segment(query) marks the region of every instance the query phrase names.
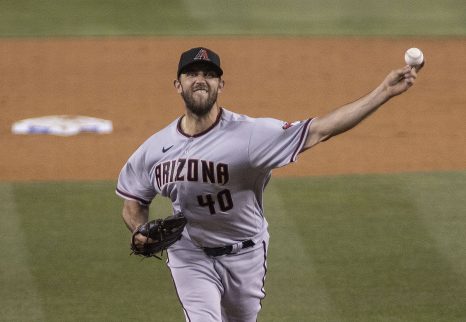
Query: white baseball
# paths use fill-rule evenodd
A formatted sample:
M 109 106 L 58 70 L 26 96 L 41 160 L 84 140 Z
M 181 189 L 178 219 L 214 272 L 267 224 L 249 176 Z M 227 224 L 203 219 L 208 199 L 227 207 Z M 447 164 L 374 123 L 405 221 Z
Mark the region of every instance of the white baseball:
M 424 59 L 424 56 L 421 50 L 417 48 L 409 48 L 405 53 L 405 63 L 411 66 L 416 66 L 421 65 Z

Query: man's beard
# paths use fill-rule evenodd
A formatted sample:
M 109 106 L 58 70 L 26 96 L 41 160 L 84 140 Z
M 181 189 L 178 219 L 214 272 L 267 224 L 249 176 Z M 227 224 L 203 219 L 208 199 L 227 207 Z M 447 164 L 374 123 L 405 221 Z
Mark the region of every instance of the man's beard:
M 181 94 L 186 106 L 189 111 L 197 116 L 201 117 L 206 115 L 210 112 L 214 105 L 217 100 L 218 93 L 217 90 L 211 90 L 206 86 L 201 88 L 206 90 L 208 95 L 206 99 L 202 98 L 202 99 L 194 99 L 195 91 L 200 88 L 198 87 L 188 91 L 182 90 Z

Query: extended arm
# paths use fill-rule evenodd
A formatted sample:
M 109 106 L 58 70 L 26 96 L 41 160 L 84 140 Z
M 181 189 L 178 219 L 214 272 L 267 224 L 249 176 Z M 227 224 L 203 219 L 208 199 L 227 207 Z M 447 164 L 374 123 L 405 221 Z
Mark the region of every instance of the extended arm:
M 317 118 L 312 121 L 309 127 L 309 132 L 304 146 L 302 151 L 306 150 L 313 146 L 334 136 L 349 130 L 354 127 L 367 117 L 377 110 L 381 106 L 390 99 L 408 90 L 414 83 L 417 76 L 417 72 L 415 68 L 406 65 L 405 67 L 391 72 L 380 85 L 367 95 L 351 103 L 345 105 L 322 117 Z

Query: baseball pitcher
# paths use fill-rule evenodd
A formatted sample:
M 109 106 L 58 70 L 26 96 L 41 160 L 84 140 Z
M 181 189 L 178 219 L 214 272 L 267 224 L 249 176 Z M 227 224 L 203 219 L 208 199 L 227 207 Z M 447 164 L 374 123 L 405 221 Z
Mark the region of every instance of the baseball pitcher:
M 239 114 L 218 105 L 217 98 L 225 88 L 219 55 L 206 48 L 200 47 L 191 49 L 181 54 L 174 86 L 184 102 L 184 114 L 146 140 L 131 156 L 120 172 L 116 193 L 124 199 L 123 218 L 133 237 L 133 250 L 144 252 L 152 244 L 156 244 L 165 237 L 154 237 L 148 233 L 149 207 L 153 199 L 158 195 L 169 198 L 173 207 L 173 215 L 185 225 L 172 229 L 180 232 L 168 246 L 167 261 L 186 320 L 191 322 L 226 321 L 256 321 L 265 294 L 264 285 L 267 268 L 267 254 L 269 237 L 263 204 L 263 193 L 273 169 L 284 166 L 295 161 L 300 153 L 330 138 L 354 127 L 391 98 L 404 92 L 414 84 L 418 69 L 407 66 L 390 72 L 381 84 L 367 95 L 324 116 L 292 123 L 288 123 L 270 118 L 254 118 Z

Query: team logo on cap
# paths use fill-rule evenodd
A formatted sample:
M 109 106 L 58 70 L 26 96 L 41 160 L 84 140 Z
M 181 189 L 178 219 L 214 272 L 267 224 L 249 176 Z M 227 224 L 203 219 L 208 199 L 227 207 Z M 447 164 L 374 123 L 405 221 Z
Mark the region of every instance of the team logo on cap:
M 205 60 L 210 61 L 210 59 L 209 59 L 207 51 L 204 49 L 200 49 L 196 56 L 195 55 L 194 60 Z

